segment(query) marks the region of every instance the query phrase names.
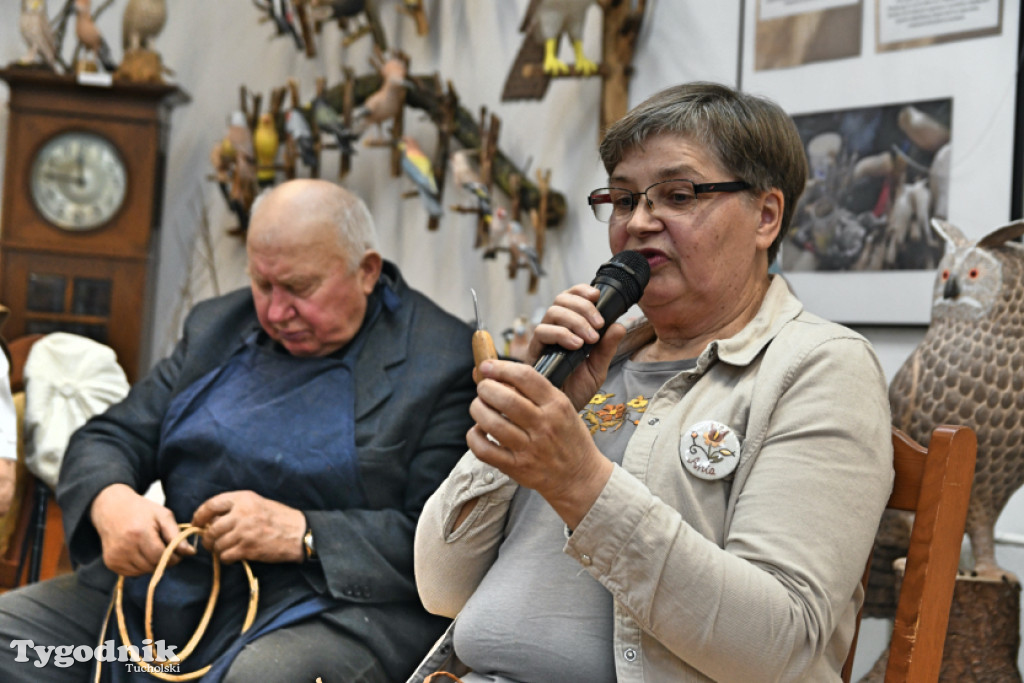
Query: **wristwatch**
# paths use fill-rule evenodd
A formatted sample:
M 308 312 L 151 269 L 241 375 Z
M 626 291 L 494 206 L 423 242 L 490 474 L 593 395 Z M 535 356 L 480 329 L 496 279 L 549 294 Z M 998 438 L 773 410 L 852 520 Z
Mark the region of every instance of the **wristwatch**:
M 306 531 L 303 538 L 303 545 L 304 547 L 306 560 L 312 560 L 317 557 L 316 552 L 312 528 L 310 526 Z

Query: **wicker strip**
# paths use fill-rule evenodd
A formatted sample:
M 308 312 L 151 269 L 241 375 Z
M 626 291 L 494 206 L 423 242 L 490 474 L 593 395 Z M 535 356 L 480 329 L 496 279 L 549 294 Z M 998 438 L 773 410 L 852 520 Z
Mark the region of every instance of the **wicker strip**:
M 212 667 L 208 665 L 190 673 L 178 674 L 165 671 L 135 657 L 127 631 L 122 603 L 124 576 L 119 576 L 115 589 L 115 607 L 119 631 L 122 642 L 134 663 L 154 677 L 169 681 L 190 681 L 202 676 Z M 153 599 L 156 587 L 164 573 L 176 547 L 183 541 L 193 535 L 200 535 L 203 529 L 180 523 L 181 532 L 165 549 L 154 572 L 148 588 L 145 609 L 145 635 L 152 642 L 156 642 L 152 629 Z M 215 552 L 212 556 L 213 577 L 210 597 L 203 615 L 195 632 L 181 653 L 177 655 L 179 665 L 192 653 L 208 627 L 219 592 L 220 584 L 220 562 Z M 246 572 L 250 589 L 247 613 L 240 633 L 245 633 L 251 626 L 254 620 L 258 603 L 259 585 L 247 561 L 243 560 L 242 564 Z

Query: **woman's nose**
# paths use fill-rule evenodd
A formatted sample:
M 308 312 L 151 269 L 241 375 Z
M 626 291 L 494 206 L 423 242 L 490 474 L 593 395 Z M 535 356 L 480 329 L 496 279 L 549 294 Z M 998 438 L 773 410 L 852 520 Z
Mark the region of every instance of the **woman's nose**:
M 626 229 L 632 234 L 640 234 L 648 232 L 660 230 L 663 226 L 661 220 L 654 215 L 654 208 L 646 195 L 637 198 L 637 203 L 627 222 Z

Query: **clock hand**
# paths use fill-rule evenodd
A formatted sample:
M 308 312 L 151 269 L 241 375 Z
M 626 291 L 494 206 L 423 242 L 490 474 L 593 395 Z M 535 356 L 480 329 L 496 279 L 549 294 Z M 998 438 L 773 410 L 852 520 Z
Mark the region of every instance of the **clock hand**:
M 53 172 L 52 171 L 43 173 L 43 177 L 48 180 L 58 180 L 69 181 L 79 186 L 84 185 L 84 179 L 80 174 L 76 173 L 74 174 Z
M 76 184 L 80 187 L 85 185 L 83 152 L 79 149 L 76 159 L 76 169 L 77 177 Z

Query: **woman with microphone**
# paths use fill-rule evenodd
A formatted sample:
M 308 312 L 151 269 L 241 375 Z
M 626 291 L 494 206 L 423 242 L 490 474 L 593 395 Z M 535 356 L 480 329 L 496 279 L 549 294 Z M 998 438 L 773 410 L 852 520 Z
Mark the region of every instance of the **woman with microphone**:
M 591 354 L 558 388 L 531 365 L 491 359 L 483 364 L 467 440 L 470 450 L 426 505 L 417 527 L 415 566 L 419 593 L 428 611 L 458 618 L 412 680 L 442 669 L 474 682 L 757 681 L 838 681 L 863 597 L 859 582 L 893 479 L 886 380 L 869 343 L 855 332 L 806 312 L 780 276 L 769 274 L 808 176 L 803 147 L 792 120 L 773 102 L 716 84 L 694 83 L 669 88 L 649 98 L 609 128 L 599 148 L 609 181 L 587 197 L 597 219 L 606 224 L 611 253 L 636 252 L 647 262 L 651 275 L 638 304 L 645 316 L 628 330 L 603 319 L 597 305 L 601 288 L 580 283 L 557 296 L 529 344 L 532 359 L 592 344 Z

